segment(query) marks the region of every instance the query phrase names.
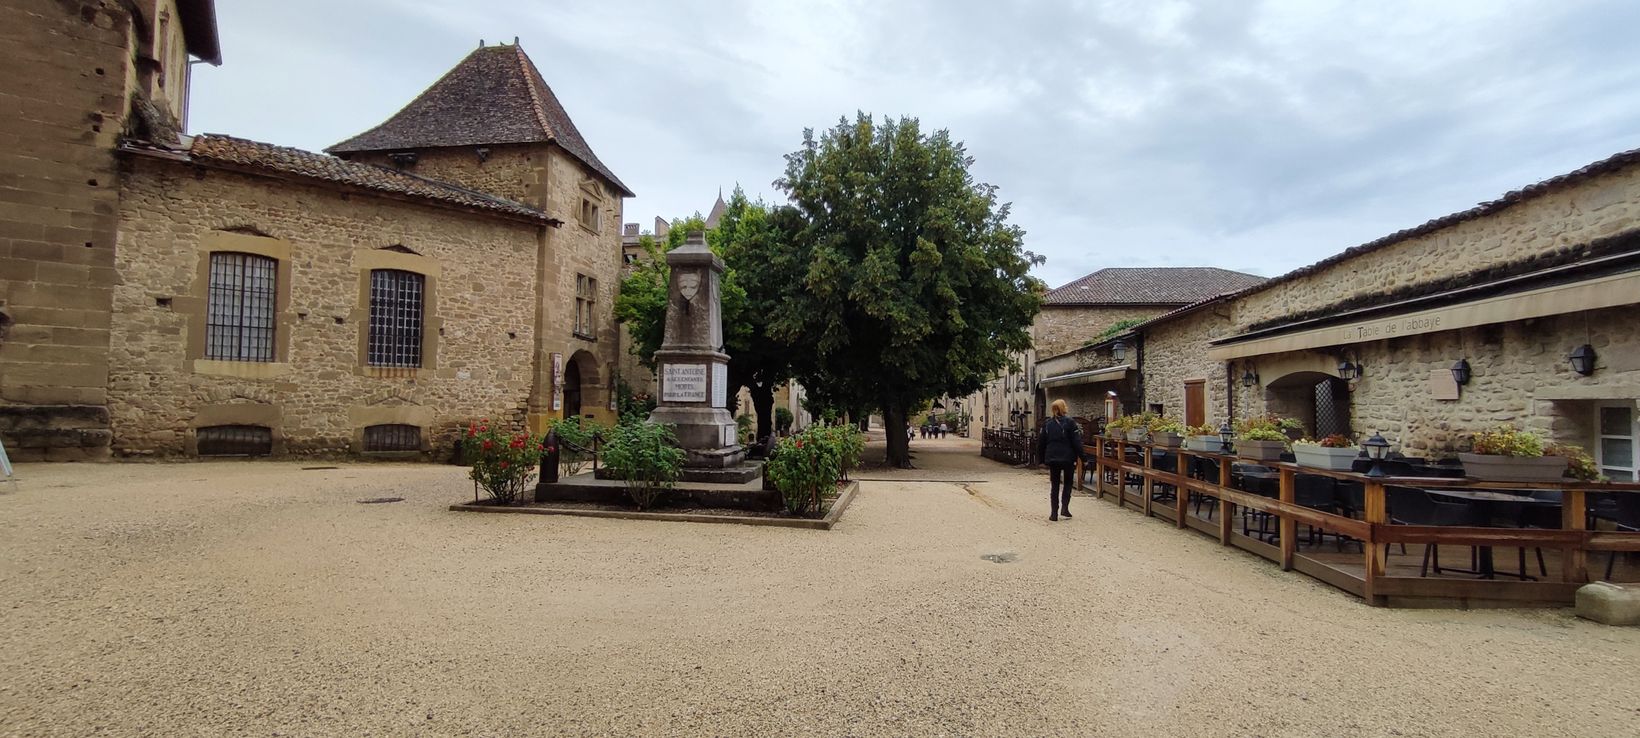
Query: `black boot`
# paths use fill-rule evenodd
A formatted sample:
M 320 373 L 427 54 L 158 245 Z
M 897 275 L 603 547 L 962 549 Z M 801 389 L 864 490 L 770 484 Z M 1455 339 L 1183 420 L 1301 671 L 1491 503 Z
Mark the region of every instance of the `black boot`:
M 1068 508 L 1061 511 L 1060 513 L 1064 518 L 1069 519 L 1073 517 Z

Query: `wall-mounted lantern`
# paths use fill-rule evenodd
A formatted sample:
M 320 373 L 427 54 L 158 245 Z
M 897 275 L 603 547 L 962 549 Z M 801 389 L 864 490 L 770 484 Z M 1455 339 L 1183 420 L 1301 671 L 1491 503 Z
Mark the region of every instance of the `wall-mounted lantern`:
M 1027 391 L 1027 382 L 1025 377 L 1022 373 L 1016 385 L 1016 391 L 1022 393 Z
M 1453 377 L 1456 384 L 1460 386 L 1467 385 L 1471 378 L 1471 368 L 1466 359 L 1460 359 L 1452 366 L 1451 371 Z
M 1364 366 L 1345 359 L 1338 364 L 1339 376 L 1346 381 L 1356 381 L 1361 377 Z
M 1126 360 L 1127 346 L 1124 341 L 1117 341 L 1112 345 L 1111 350 L 1114 360 L 1118 362 L 1122 362 Z
M 1259 382 L 1259 378 L 1254 367 L 1249 364 L 1242 377 L 1242 385 L 1249 388 L 1256 386 Z
M 1590 344 L 1584 344 L 1573 350 L 1569 357 L 1572 369 L 1581 376 L 1590 376 L 1595 369 L 1597 354 Z

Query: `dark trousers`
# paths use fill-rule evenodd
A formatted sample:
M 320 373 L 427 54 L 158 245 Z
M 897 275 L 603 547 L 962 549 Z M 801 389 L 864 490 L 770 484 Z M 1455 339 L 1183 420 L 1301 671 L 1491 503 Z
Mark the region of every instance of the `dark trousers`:
M 1072 494 L 1075 464 L 1071 463 L 1051 463 L 1047 465 L 1051 481 L 1050 496 L 1051 515 L 1057 516 L 1061 510 L 1068 512 L 1068 504 Z

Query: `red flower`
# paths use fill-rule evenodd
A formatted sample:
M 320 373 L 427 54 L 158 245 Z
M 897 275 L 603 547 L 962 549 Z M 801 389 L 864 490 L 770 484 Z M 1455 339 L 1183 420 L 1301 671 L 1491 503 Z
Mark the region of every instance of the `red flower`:
M 482 448 L 487 451 L 493 448 L 493 443 L 490 439 L 485 439 L 482 443 Z
M 522 449 L 526 444 L 524 438 L 515 436 L 508 446 L 512 449 Z
M 548 445 L 550 446 L 545 446 L 545 450 L 550 453 L 556 452 L 557 451 L 556 447 Z
M 499 468 L 504 469 L 509 468 L 509 462 L 504 460 L 499 463 Z
M 471 437 L 475 437 L 477 434 L 477 425 L 469 425 L 468 436 Z
M 798 448 L 803 448 L 803 443 L 801 439 L 795 441 L 795 447 Z

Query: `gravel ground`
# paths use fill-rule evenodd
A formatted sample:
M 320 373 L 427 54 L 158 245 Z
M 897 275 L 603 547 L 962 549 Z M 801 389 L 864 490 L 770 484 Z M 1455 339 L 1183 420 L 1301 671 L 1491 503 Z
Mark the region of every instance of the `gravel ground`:
M 304 471 L 298 463 L 23 465 L 17 490 L 0 489 L 0 735 L 1169 735 L 1634 736 L 1640 733 L 1640 631 L 1579 622 L 1566 611 L 1417 611 L 1373 609 L 1329 587 L 1105 503 L 1073 502 L 1074 521 L 1047 522 L 1042 477 L 979 459 L 974 440 L 914 441 L 921 471 L 875 471 L 833 532 L 741 526 L 453 513 L 444 506 L 471 496 L 460 468 L 377 464 Z M 405 502 L 365 505 L 356 499 L 400 495 Z M 1012 553 L 1006 564 L 981 557 Z

